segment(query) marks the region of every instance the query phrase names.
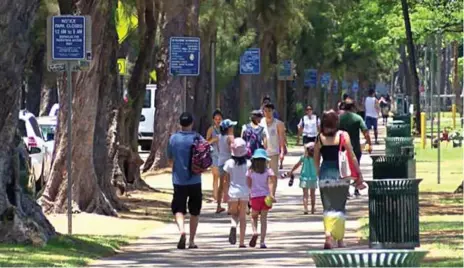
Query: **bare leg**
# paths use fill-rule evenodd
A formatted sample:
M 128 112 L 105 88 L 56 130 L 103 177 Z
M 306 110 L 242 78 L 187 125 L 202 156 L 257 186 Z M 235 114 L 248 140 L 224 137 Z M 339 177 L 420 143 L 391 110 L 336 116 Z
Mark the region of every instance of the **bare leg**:
M 258 219 L 259 213 L 254 211 L 253 210 L 251 219 L 252 221 L 252 230 L 254 235 L 257 234 L 258 234 L 257 229 Z
M 218 167 L 214 167 L 212 168 L 213 180 L 213 197 L 215 201 L 217 201 L 218 191 L 219 176 L 219 172 Z
M 240 203 L 237 201 L 230 201 L 229 204 L 229 213 L 231 216 L 231 226 L 229 234 L 229 243 L 233 245 L 236 243 L 236 230 L 239 217 L 238 204 Z
M 184 215 L 181 213 L 176 213 L 175 216 L 175 220 L 179 230 L 180 234 L 185 234 L 184 221 Z
M 247 201 L 240 201 L 239 213 L 240 227 L 240 233 L 239 244 L 240 246 L 244 246 L 245 244 L 245 240 L 246 226 L 247 224 L 246 219 L 246 215 Z
M 190 233 L 189 242 L 189 246 L 193 246 L 195 245 L 194 240 L 196 235 L 199 219 L 199 217 L 197 216 L 191 216 L 190 219 Z
M 268 211 L 262 210 L 264 211 L 261 211 L 260 221 L 261 225 L 261 229 L 260 244 L 263 245 L 265 244 L 265 239 L 267 231 L 267 219 Z
M 315 195 L 315 190 L 317 190 L 313 188 L 311 189 L 310 190 L 311 206 L 311 214 L 314 214 L 315 210 L 315 204 L 316 200 Z
M 223 211 L 223 208 L 221 207 L 223 194 L 223 190 L 224 176 L 220 176 L 219 180 L 219 184 L 217 194 L 217 211 L 215 212 L 219 213 Z
M 307 188 L 303 188 L 303 199 L 304 213 L 307 214 L 308 212 L 308 190 Z

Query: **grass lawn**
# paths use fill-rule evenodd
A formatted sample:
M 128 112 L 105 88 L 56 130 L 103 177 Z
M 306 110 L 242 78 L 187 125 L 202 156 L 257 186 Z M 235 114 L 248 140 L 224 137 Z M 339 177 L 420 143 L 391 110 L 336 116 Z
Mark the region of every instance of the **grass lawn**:
M 131 239 L 135 239 L 135 237 L 123 236 L 108 236 L 86 235 L 79 235 L 73 236 L 61 235 L 51 240 L 45 247 L 39 247 L 15 245 L 0 244 L 0 266 L 21 266 L 32 267 L 45 266 L 66 267 L 85 266 L 92 260 L 115 254 L 116 250 L 122 246 L 128 244 Z

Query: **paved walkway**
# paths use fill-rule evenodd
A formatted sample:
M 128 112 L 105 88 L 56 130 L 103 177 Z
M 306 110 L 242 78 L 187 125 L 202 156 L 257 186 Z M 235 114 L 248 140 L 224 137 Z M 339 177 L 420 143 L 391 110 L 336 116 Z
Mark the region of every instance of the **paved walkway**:
M 301 203 L 302 195 L 297 181 L 293 187 L 288 187 L 288 179 L 279 179 L 277 201 L 269 215 L 267 245 L 269 249 L 247 248 L 238 250 L 237 245 L 233 246 L 228 243 L 228 236 L 230 220 L 227 214 L 215 215 L 215 204 L 204 204 L 196 241 L 200 249 L 188 250 L 177 250 L 176 246 L 179 236 L 176 225 L 171 223 L 162 228 L 154 230 L 152 234 L 124 248 L 124 253 L 96 262 L 92 266 L 158 266 L 173 266 L 177 267 L 192 266 L 208 267 L 213 266 L 249 266 L 249 265 L 266 267 L 277 266 L 314 266 L 312 259 L 308 256 L 307 251 L 323 248 L 324 236 L 322 218 L 322 207 L 318 193 L 316 198 L 317 206 L 315 215 L 304 215 Z M 363 190 L 361 197 L 349 200 L 347 207 L 346 235 L 345 242 L 349 248 L 357 247 L 357 235 L 356 231 L 359 227 L 357 219 L 365 214 L 367 203 L 367 190 Z M 299 158 L 301 148 L 296 148 L 291 150 L 286 158 L 284 170 L 289 170 Z M 372 174 L 371 159 L 368 155 L 362 155 L 362 170 L 366 180 L 371 179 Z M 170 181 L 160 180 L 151 185 L 157 188 L 170 188 Z M 208 174 L 204 179 L 203 187 L 211 190 L 211 179 Z M 251 236 L 251 224 L 247 225 L 247 243 Z M 373 147 L 375 152 L 383 149 L 382 145 Z

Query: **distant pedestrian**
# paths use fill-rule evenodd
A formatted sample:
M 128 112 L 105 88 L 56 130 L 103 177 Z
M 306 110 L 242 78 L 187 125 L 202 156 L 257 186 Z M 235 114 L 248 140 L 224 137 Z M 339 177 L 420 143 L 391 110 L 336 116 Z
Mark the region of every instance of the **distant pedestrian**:
M 390 104 L 389 106 L 389 101 L 387 101 L 386 97 L 382 96 L 379 101 L 379 104 L 383 120 L 383 125 L 386 125 L 388 120 L 389 114 L 390 108 L 389 110 Z
M 380 111 L 379 102 L 376 98 L 375 95 L 375 91 L 374 89 L 370 89 L 368 93 L 368 97 L 366 97 L 365 102 L 365 119 L 366 125 L 368 129 L 369 130 L 374 129 L 375 144 L 379 144 L 378 141 L 378 133 L 377 124 L 378 116 Z
M 269 103 L 264 106 L 264 117 L 261 121 L 261 126 L 264 127 L 267 139 L 267 146 L 266 150 L 268 155 L 270 159 L 269 164 L 270 167 L 276 175 L 276 177 L 279 173 L 279 159 L 283 159 L 285 154 L 285 139 L 286 141 L 285 132 L 285 128 L 283 122 L 273 117 L 274 107 L 273 103 Z M 272 193 L 275 195 L 275 192 Z
M 263 115 L 260 110 L 253 110 L 250 115 L 250 122 L 242 126 L 241 136 L 247 144 L 248 154 L 248 158 L 251 158 L 255 150 L 261 148 L 266 148 L 267 144 L 267 140 L 266 133 L 264 127 L 260 125 L 261 119 L 262 121 Z
M 213 125 L 208 129 L 206 137 L 207 141 L 212 145 L 213 149 L 212 155 L 213 163 L 211 168 L 213 177 L 213 197 L 216 202 L 217 200 L 219 184 L 219 174 L 218 161 L 219 153 L 218 144 L 220 132 L 220 124 L 223 118 L 223 116 L 220 110 L 216 110 L 213 114 Z
M 264 96 L 262 100 L 262 104 L 261 108 L 263 115 L 264 113 L 264 109 L 267 104 L 271 103 L 271 99 L 269 95 L 265 95 L 267 96 Z M 273 112 L 273 117 L 280 120 L 280 116 L 276 109 L 274 109 Z
M 305 153 L 295 165 L 290 172 L 291 179 L 293 179 L 293 173 L 301 166 L 300 182 L 299 186 L 303 189 L 303 199 L 304 215 L 308 214 L 308 200 L 309 196 L 308 192 L 309 190 L 311 201 L 311 214 L 315 214 L 315 192 L 317 188 L 317 175 L 313 157 L 314 155 L 314 149 L 315 143 L 311 142 L 306 144 L 305 145 Z
M 311 142 L 315 142 L 318 133 L 320 129 L 320 120 L 317 115 L 314 114 L 313 111 L 312 107 L 308 105 L 306 108 L 306 115 L 301 118 L 298 124 L 297 144 L 299 144 L 301 134 L 303 137 L 303 145 L 305 145 Z
M 237 122 L 229 119 L 224 119 L 220 124 L 220 128 L 221 134 L 219 135 L 218 146 L 219 153 L 218 158 L 218 162 L 220 177 L 218 190 L 217 203 L 217 208 L 216 213 L 220 213 L 226 210 L 221 206 L 222 200 L 223 189 L 223 185 L 225 178 L 224 164 L 227 160 L 231 158 L 231 145 L 234 140 L 234 131 L 233 127 L 237 125 Z
M 187 213 L 187 207 L 190 214 L 190 229 L 189 248 L 197 248 L 194 241 L 198 225 L 200 212 L 202 207 L 202 197 L 201 174 L 192 174 L 190 165 L 191 159 L 191 147 L 197 137 L 203 140 L 205 139 L 192 130 L 194 121 L 193 117 L 190 113 L 184 112 L 179 118 L 181 130 L 170 137 L 167 149 L 167 154 L 169 161 L 172 166 L 172 180 L 174 192 L 171 207 L 173 213 L 181 236 L 177 245 L 177 249 L 185 249 L 186 245 L 186 235 L 184 227 L 185 214 Z
M 251 168 L 248 170 L 247 175 L 248 184 L 251 190 L 252 221 L 253 236 L 249 244 L 250 247 L 255 247 L 259 235 L 257 230 L 258 220 L 258 216 L 260 219 L 261 227 L 260 248 L 266 248 L 265 241 L 267 230 L 267 215 L 272 206 L 272 202 L 275 202 L 275 194 L 277 182 L 276 176 L 272 169 L 267 167 L 267 163 L 270 159 L 264 149 L 258 149 L 253 153 Z
M 339 117 L 335 111 L 331 110 L 324 113 L 321 118 L 321 131 L 316 142 L 314 150 L 314 160 L 319 180 L 319 185 L 324 212 L 325 244 L 324 249 L 332 249 L 334 240 L 337 241 L 339 247 L 344 247 L 344 243 L 346 203 L 350 181 L 347 179 L 341 179 L 339 165 L 339 153 L 343 147 L 347 152 L 347 155 L 352 157 L 351 160 L 362 181 L 362 176 L 351 145 L 349 134 L 344 131 L 340 131 L 338 127 Z
M 229 241 L 232 245 L 236 243 L 237 226 L 240 222 L 240 227 L 239 248 L 245 248 L 245 241 L 244 243 L 246 227 L 246 211 L 249 199 L 250 191 L 247 181 L 246 173 L 251 165 L 251 162 L 247 158 L 247 149 L 245 141 L 241 138 L 236 138 L 232 145 L 232 155 L 231 159 L 227 160 L 224 165 L 224 171 L 226 172 L 224 188 L 224 201 L 228 202 L 229 206 L 229 210 L 228 211 L 231 216 L 231 226 L 229 234 Z

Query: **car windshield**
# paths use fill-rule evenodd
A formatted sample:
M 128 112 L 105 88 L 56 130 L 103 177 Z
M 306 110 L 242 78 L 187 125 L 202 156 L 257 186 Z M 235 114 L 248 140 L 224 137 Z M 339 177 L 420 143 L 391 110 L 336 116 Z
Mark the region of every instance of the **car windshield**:
M 144 101 L 143 108 L 151 108 L 151 90 L 146 90 L 145 98 Z
M 37 137 L 39 137 L 43 139 L 39 126 L 36 119 L 34 117 L 30 117 L 29 120 L 30 123 L 33 129 L 34 133 Z

